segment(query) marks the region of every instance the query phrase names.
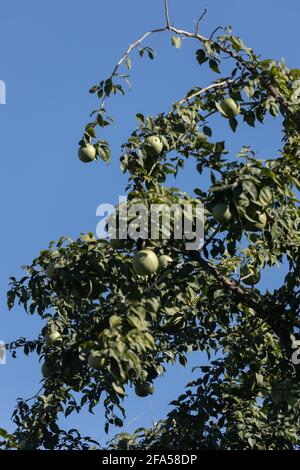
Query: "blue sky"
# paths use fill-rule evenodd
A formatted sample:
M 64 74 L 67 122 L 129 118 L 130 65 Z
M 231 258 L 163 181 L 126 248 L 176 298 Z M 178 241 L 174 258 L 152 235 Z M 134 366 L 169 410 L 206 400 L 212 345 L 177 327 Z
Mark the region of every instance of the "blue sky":
M 1 232 L 0 311 L 0 339 L 8 342 L 20 336 L 33 338 L 40 329 L 40 320 L 28 316 L 18 307 L 8 314 L 6 296 L 9 275 L 20 275 L 20 266 L 30 262 L 50 241 L 66 235 L 76 238 L 80 232 L 94 231 L 97 223 L 96 208 L 102 202 L 115 203 L 124 192 L 126 180 L 119 170 L 120 146 L 127 138 L 136 124 L 135 113 L 153 114 L 165 110 L 194 85 L 203 86 L 211 81 L 212 75 L 199 68 L 194 58 L 195 44 L 184 40 L 182 49 L 178 51 L 170 46 L 170 36 L 164 33 L 144 43 L 157 49 L 157 59 L 153 62 L 132 55 L 132 90 L 124 97 L 113 97 L 109 104 L 109 110 L 116 118 L 116 124 L 102 135 L 112 143 L 112 161 L 108 168 L 101 163 L 82 165 L 77 158 L 77 149 L 84 125 L 89 121 L 89 112 L 97 106 L 96 97 L 87 93 L 90 87 L 108 75 L 129 44 L 147 30 L 161 26 L 164 21 L 162 0 L 143 1 L 139 0 L 107 2 L 99 0 L 73 1 L 2 0 L 0 8 L 0 41 L 1 45 L 0 80 L 4 80 L 7 88 L 6 105 L 0 105 L 0 181 L 2 228 Z M 241 36 L 247 44 L 265 57 L 284 58 L 291 68 L 299 67 L 298 24 L 300 6 L 298 0 L 288 0 L 283 3 L 270 0 L 245 2 L 230 0 L 224 2 L 213 0 L 170 0 L 171 18 L 179 28 L 193 29 L 193 21 L 207 7 L 208 13 L 201 26 L 203 34 L 209 34 L 218 25 L 232 25 L 235 33 Z M 39 366 L 35 357 L 25 358 L 20 355 L 17 360 L 7 359 L 7 364 L 0 367 L 1 386 L 0 395 L 0 425 L 11 430 L 10 415 L 17 396 L 29 397 L 37 391 L 40 378 Z M 127 431 L 148 424 L 165 415 L 170 400 L 175 398 L 191 375 L 190 371 L 178 366 L 169 370 L 166 379 L 158 381 L 156 396 L 142 400 L 132 396 L 127 399 L 128 416 Z M 230 138 L 231 148 L 236 151 L 244 144 L 251 144 L 261 158 L 275 156 L 280 146 L 280 122 L 270 119 L 266 124 L 255 129 L 245 128 Z M 80 427 L 86 433 L 105 442 L 100 408 L 96 416 L 69 417 L 67 425 Z M 175 184 L 190 192 L 197 186 L 206 184 L 188 164 L 188 172 Z M 263 279 L 263 287 L 274 287 L 283 275 L 283 271 L 266 273 Z M 226 120 L 218 120 L 216 136 L 221 138 L 228 135 Z M 196 353 L 190 362 L 194 365 L 204 362 L 204 358 Z

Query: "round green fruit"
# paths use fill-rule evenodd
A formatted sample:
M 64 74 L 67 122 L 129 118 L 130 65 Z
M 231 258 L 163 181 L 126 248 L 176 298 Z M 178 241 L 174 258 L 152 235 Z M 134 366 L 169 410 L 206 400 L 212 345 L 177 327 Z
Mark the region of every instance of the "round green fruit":
M 54 331 L 45 335 L 45 341 L 47 345 L 51 345 L 57 342 L 62 340 L 61 333 L 60 335 L 59 331 Z
M 104 364 L 103 363 L 103 358 L 100 351 L 93 351 L 89 354 L 88 359 L 88 366 L 92 368 L 98 370 L 102 368 Z
M 55 371 L 52 365 L 52 364 L 49 363 L 49 361 L 45 361 L 42 366 L 41 369 L 42 374 L 45 379 L 49 378 L 55 374 Z
M 150 136 L 145 139 L 146 146 L 145 144 L 145 147 L 146 151 L 149 156 L 153 157 L 158 155 L 162 152 L 163 148 L 163 144 L 161 140 L 158 136 Z
M 135 392 L 137 396 L 142 397 L 146 397 L 154 393 L 154 386 L 149 383 L 145 382 L 146 383 L 140 383 L 135 385 Z
M 159 258 L 159 266 L 164 268 L 168 267 L 169 264 L 173 262 L 173 260 L 170 256 L 166 255 L 161 255 Z
M 213 213 L 213 217 L 220 223 L 224 223 L 224 224 L 228 223 L 232 219 L 232 215 L 228 205 L 225 203 L 221 202 L 214 205 L 212 213 Z
M 253 219 L 257 222 L 253 222 L 247 221 L 245 227 L 245 228 L 247 231 L 251 231 L 255 232 L 264 229 L 267 223 L 267 217 L 266 213 L 262 212 L 261 214 L 259 211 L 257 211 L 253 214 L 251 214 L 251 219 Z
M 84 147 L 80 147 L 78 151 L 78 155 L 80 160 L 85 163 L 88 163 L 96 159 L 96 150 L 94 146 L 90 144 L 86 144 Z
M 149 275 L 156 272 L 158 269 L 159 265 L 159 261 L 157 256 L 154 251 L 153 251 L 149 249 L 145 249 L 138 252 L 134 255 L 133 262 L 133 267 L 136 273 L 143 276 L 145 275 Z
M 249 285 L 251 286 L 256 284 L 260 281 L 260 277 L 261 277 L 260 271 L 257 267 L 250 265 L 245 265 L 241 267 L 240 272 L 240 276 L 241 280 L 245 285 Z
M 231 98 L 227 98 L 229 99 L 225 99 L 221 104 L 221 107 L 225 116 L 229 118 L 233 118 L 239 114 L 240 112 L 240 106 Z

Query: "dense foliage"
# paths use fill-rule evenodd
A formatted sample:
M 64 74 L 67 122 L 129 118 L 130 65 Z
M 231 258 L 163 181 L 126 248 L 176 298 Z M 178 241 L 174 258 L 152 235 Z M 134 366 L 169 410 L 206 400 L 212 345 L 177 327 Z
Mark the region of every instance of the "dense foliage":
M 300 227 L 300 209 L 296 191 L 300 189 L 300 69 L 289 70 L 283 62 L 261 58 L 228 30 L 216 39 L 172 27 L 167 17 L 167 26 L 148 33 L 130 47 L 109 78 L 94 86 L 90 91 L 98 95 L 101 104 L 86 128 L 80 144 L 82 149 L 92 144 L 96 152 L 79 156 L 86 162 L 101 159 L 108 163 L 110 155 L 109 142 L 97 139 L 97 127 L 103 129 L 113 121 L 105 107 L 110 94 L 124 93 L 122 83 L 128 75 L 119 71 L 123 63 L 131 69 L 130 54 L 135 50 L 154 59 L 154 50 L 142 44 L 151 34 L 172 33 L 172 46 L 180 48 L 182 37 L 195 42 L 195 58 L 201 67 L 210 67 L 218 79 L 205 88 L 194 87 L 167 112 L 154 116 L 137 115 L 138 125 L 122 148 L 121 170 L 128 175 L 128 201 L 158 202 L 170 206 L 175 203 L 205 204 L 205 244 L 198 250 L 187 251 L 183 240 L 157 238 L 149 244 L 158 256 L 167 254 L 173 260 L 149 276 L 139 276 L 133 269 L 133 256 L 140 246 L 131 241 L 117 245 L 107 240 L 95 240 L 91 234 L 74 241 L 63 238 L 46 249 L 26 268 L 27 274 L 22 280 L 12 279 L 8 299 L 9 309 L 17 302 L 31 315 L 40 315 L 45 325 L 37 340 L 20 339 L 8 346 L 13 353 L 20 347 L 26 354 L 37 353 L 43 363 L 43 389 L 31 400 L 19 400 L 13 415 L 16 430 L 13 436 L 4 436 L 2 445 L 7 448 L 83 449 L 97 444 L 75 430 L 65 431 L 58 426 L 58 418 L 87 407 L 91 412 L 102 397 L 107 429 L 109 425 L 122 426 L 125 415 L 123 400 L 128 385 L 134 387 L 137 395 L 152 393 L 156 378 L 164 373 L 166 366 L 177 362 L 187 366 L 189 351 L 207 351 L 207 365 L 199 367 L 197 379 L 172 403 L 173 407 L 167 417 L 150 429 L 139 429 L 134 435 L 120 434 L 109 445 L 117 448 L 231 449 L 286 449 L 299 447 L 300 389 L 300 369 L 293 357 L 299 333 Z M 238 155 L 232 157 L 225 141 L 216 141 L 210 119 L 212 115 L 227 120 L 232 132 L 238 132 L 240 126 L 262 125 L 269 114 L 282 120 L 282 150 L 272 158 L 261 161 L 250 147 L 243 147 Z M 192 196 L 166 185 L 168 177 L 184 171 L 185 159 L 192 159 L 197 172 L 211 179 L 208 191 L 196 187 Z M 280 288 L 262 292 L 256 284 L 263 269 L 288 263 L 289 271 Z M 151 152 L 146 138 L 157 135 L 163 146 Z

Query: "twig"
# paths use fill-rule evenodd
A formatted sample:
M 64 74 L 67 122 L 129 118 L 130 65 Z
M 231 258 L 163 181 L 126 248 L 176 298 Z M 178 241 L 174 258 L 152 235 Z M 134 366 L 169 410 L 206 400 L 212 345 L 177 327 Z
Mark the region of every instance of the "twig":
M 166 24 L 166 28 L 169 29 L 170 29 L 170 20 L 169 15 L 168 0 L 164 0 L 165 6 L 165 10 Z
M 215 230 L 214 230 L 212 234 L 204 243 L 200 250 L 200 252 L 203 252 L 206 247 L 213 241 L 216 235 L 219 231 L 221 226 L 221 223 L 219 223 Z
M 290 343 L 289 334 L 282 326 L 280 321 L 274 317 L 274 311 L 268 306 L 264 306 L 260 300 L 255 298 L 253 294 L 246 291 L 238 284 L 219 272 L 218 269 L 202 258 L 201 254 L 199 252 L 194 254 L 194 259 L 196 259 L 205 271 L 211 274 L 215 279 L 221 283 L 226 290 L 228 290 L 245 305 L 251 308 L 259 315 L 262 320 L 266 322 L 279 339 L 286 352 L 290 350 Z
M 211 89 L 215 88 L 224 87 L 227 85 L 229 86 L 232 82 L 232 80 L 226 80 L 226 81 L 210 84 L 210 85 L 206 87 L 196 91 L 196 92 L 190 95 L 185 97 L 179 101 L 178 100 L 177 105 L 179 105 L 196 97 L 206 92 Z
M 195 24 L 195 34 L 198 34 L 200 23 L 204 17 L 207 13 L 207 8 L 205 8 L 203 12 L 197 21 L 198 22 L 194 22 Z
M 213 37 L 217 31 L 221 29 L 223 30 L 224 28 L 220 26 L 216 28 L 215 28 L 211 34 L 209 38 L 210 41 L 211 39 L 212 41 Z
M 143 34 L 140 38 L 130 45 L 119 61 L 118 61 L 113 70 L 109 78 L 110 79 L 114 76 L 115 76 L 119 68 L 122 64 L 128 57 L 132 51 L 133 50 L 141 44 L 145 39 L 153 34 L 166 31 L 166 28 L 159 28 L 147 32 Z M 104 104 L 107 98 L 107 94 L 105 93 L 101 101 L 100 110 L 104 108 Z

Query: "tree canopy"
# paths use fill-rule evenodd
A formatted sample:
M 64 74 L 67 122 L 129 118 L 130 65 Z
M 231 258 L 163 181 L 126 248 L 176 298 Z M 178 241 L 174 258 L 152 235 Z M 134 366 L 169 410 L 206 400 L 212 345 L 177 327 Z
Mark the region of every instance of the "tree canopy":
M 147 207 L 152 204 L 203 204 L 205 216 L 205 242 L 198 250 L 186 250 L 185 239 L 165 239 L 160 232 L 159 237 L 145 242 L 157 256 L 169 256 L 167 262 L 149 276 L 139 276 L 133 268 L 133 257 L 140 249 L 140 241 L 127 240 L 116 244 L 107 239 L 95 239 L 92 233 L 73 240 L 63 237 L 41 252 L 26 269 L 26 275 L 21 279 L 12 278 L 8 298 L 8 308 L 20 303 L 28 313 L 42 317 L 44 326 L 38 338 L 31 340 L 20 338 L 6 347 L 14 354 L 20 348 L 28 355 L 36 351 L 41 360 L 43 377 L 42 388 L 32 400 L 19 400 L 12 417 L 17 428 L 12 436 L 2 433 L 4 448 L 57 449 L 83 449 L 98 445 L 89 437 L 81 436 L 79 430 L 66 431 L 59 426 L 58 418 L 87 407 L 91 412 L 104 396 L 105 431 L 112 425 L 122 427 L 126 414 L 123 404 L 127 386 L 132 386 L 138 395 L 153 393 L 156 377 L 163 375 L 168 364 L 178 363 L 188 366 L 189 352 L 207 351 L 207 364 L 198 368 L 198 376 L 172 403 L 172 411 L 151 429 L 139 429 L 132 435 L 120 432 L 109 445 L 118 449 L 294 449 L 299 447 L 300 388 L 297 343 L 299 339 L 300 211 L 297 193 L 300 188 L 300 70 L 288 68 L 284 62 L 260 57 L 227 27 L 218 37 L 219 28 L 206 38 L 199 31 L 200 17 L 193 31 L 186 31 L 173 26 L 169 19 L 168 2 L 165 1 L 166 25 L 148 32 L 131 44 L 110 75 L 90 89 L 98 96 L 99 104 L 85 128 L 80 144 L 81 160 L 92 164 L 99 159 L 108 164 L 110 157 L 110 142 L 98 137 L 113 121 L 107 109 L 110 95 L 125 93 L 124 86 L 131 69 L 131 53 L 155 59 L 155 52 L 148 44 L 154 34 L 169 34 L 173 46 L 180 49 L 183 37 L 195 44 L 195 59 L 201 67 L 209 67 L 217 79 L 206 86 L 194 86 L 166 111 L 154 116 L 137 115 L 137 127 L 122 146 L 120 159 L 121 171 L 128 176 L 127 195 L 129 203 L 141 202 Z M 282 148 L 273 158 L 259 159 L 252 148 L 245 146 L 233 157 L 226 142 L 214 139 L 214 118 L 225 119 L 233 134 L 242 126 L 263 125 L 268 115 L 279 118 L 282 123 Z M 198 186 L 191 195 L 167 184 L 168 179 L 184 171 L 187 158 L 193 160 L 195 171 L 210 180 L 208 191 Z M 280 287 L 263 292 L 258 283 L 262 271 L 268 267 L 281 266 L 288 263 L 289 271 Z M 155 151 L 150 151 L 148 137 L 157 137 L 159 144 Z

